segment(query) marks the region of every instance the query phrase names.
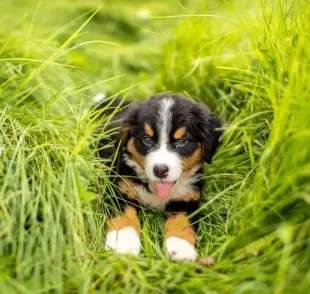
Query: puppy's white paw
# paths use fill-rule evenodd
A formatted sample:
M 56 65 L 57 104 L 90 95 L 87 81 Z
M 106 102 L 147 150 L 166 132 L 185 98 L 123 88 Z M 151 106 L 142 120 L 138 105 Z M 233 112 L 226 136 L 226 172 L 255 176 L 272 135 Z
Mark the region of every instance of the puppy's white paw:
M 113 250 L 117 253 L 122 254 L 131 254 L 137 256 L 139 255 L 141 247 L 141 244 L 140 239 L 136 231 L 136 230 L 131 227 L 125 227 L 125 228 L 108 232 L 106 237 L 105 248 L 107 250 Z
M 171 260 L 176 261 L 184 261 L 188 262 L 196 260 L 198 255 L 195 249 L 195 247 L 185 240 L 177 237 L 170 237 L 165 240 L 165 247 L 168 254 Z

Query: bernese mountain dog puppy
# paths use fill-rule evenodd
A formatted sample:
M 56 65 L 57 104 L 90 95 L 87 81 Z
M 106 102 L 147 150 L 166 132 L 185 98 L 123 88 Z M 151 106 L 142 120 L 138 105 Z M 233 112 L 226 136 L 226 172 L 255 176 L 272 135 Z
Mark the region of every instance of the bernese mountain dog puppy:
M 140 225 L 137 210 L 144 206 L 150 207 L 168 212 L 164 228 L 164 248 L 171 260 L 178 261 L 196 261 L 197 255 L 195 248 L 196 236 L 196 226 L 191 223 L 187 216 L 197 210 L 202 195 L 204 173 L 203 168 L 204 161 L 211 164 L 212 158 L 219 144 L 219 139 L 222 134 L 220 119 L 205 106 L 176 94 L 156 94 L 145 100 L 132 103 L 125 102 L 123 110 L 117 113 L 108 128 L 119 128 L 118 132 L 112 137 L 115 143 L 113 147 L 104 148 L 99 152 L 101 157 L 108 158 L 118 152 L 115 171 L 118 176 L 114 179 L 122 199 L 121 203 L 122 215 L 109 219 L 107 225 L 108 230 L 105 245 L 105 250 L 112 250 L 119 253 L 139 255 L 141 249 L 140 234 Z M 109 144 L 105 138 L 101 143 L 102 147 Z M 116 107 L 120 101 L 116 99 L 112 106 Z M 99 106 L 105 108 L 107 102 L 103 101 Z M 111 112 L 111 106 L 106 110 Z

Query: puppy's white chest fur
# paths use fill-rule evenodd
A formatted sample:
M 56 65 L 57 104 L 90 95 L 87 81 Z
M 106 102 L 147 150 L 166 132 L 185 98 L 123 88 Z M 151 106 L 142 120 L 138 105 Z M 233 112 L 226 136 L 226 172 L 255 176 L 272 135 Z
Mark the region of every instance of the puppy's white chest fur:
M 171 191 L 170 196 L 166 199 L 161 199 L 157 197 L 155 193 L 149 193 L 144 187 L 140 186 L 136 187 L 136 188 L 139 200 L 143 205 L 149 206 L 156 209 L 163 210 L 166 206 L 171 200 L 177 200 L 178 197 L 180 200 L 185 193 L 181 190 L 185 190 L 183 186 L 182 189 L 179 189 L 175 187 L 173 189 L 176 191 Z M 179 197 L 176 196 L 179 195 Z
M 155 208 L 163 211 L 170 201 L 178 201 L 183 199 L 184 200 L 188 193 L 189 193 L 193 190 L 192 186 L 194 179 L 193 178 L 181 177 L 171 190 L 169 197 L 166 199 L 161 199 L 157 196 L 155 192 L 150 193 L 142 186 L 136 186 L 135 188 L 137 192 L 138 197 L 141 204 Z M 150 187 L 152 192 L 153 190 L 154 192 L 154 187 Z

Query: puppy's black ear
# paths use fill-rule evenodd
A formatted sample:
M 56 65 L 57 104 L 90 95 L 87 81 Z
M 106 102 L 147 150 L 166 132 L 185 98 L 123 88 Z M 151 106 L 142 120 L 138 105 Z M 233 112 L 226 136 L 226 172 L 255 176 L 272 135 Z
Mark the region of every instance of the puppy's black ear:
M 205 162 L 211 164 L 212 162 L 212 158 L 218 147 L 219 143 L 219 139 L 223 133 L 219 128 L 221 128 L 222 124 L 220 120 L 216 115 L 212 113 L 206 108 L 200 106 L 198 112 L 196 116 L 196 123 L 203 142 L 204 152 L 204 158 Z
M 221 130 L 218 130 L 222 125 L 220 120 L 216 115 L 212 114 L 210 116 L 209 123 L 204 126 L 207 130 L 207 134 L 206 139 L 204 143 L 204 154 L 205 162 L 209 163 L 210 165 L 212 162 L 212 158 L 216 151 L 219 145 L 219 139 L 223 133 Z

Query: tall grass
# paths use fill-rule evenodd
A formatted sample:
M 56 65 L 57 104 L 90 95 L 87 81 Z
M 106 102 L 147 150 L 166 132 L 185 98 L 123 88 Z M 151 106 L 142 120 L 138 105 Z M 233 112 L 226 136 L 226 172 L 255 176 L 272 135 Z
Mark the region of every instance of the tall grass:
M 310 51 L 308 40 L 310 5 L 305 1 L 261 1 L 253 3 L 234 1 L 192 2 L 190 7 L 185 5 L 177 7 L 172 1 L 151 3 L 150 10 L 154 19 L 136 17 L 136 12 L 147 7 L 143 1 L 135 1 L 135 5 L 118 1 L 100 8 L 100 1 L 76 1 L 74 6 L 70 1 L 30 2 L 20 0 L 0 3 L 1 18 L 5 26 L 0 29 L 0 143 L 0 293 L 80 292 L 123 293 L 306 293 L 310 286 L 310 208 L 310 114 L 309 81 Z M 212 165 L 206 166 L 207 185 L 201 207 L 202 217 L 199 223 L 198 249 L 201 256 L 215 256 L 217 263 L 211 268 L 204 268 L 196 264 L 178 264 L 169 262 L 161 250 L 163 214 L 145 209 L 141 212 L 143 245 L 142 257 L 116 256 L 104 251 L 105 221 L 117 201 L 109 178 L 111 161 L 101 160 L 95 157 L 96 142 L 109 134 L 93 132 L 98 124 L 86 113 L 93 95 L 99 91 L 107 91 L 109 95 L 123 94 L 138 99 L 154 92 L 171 91 L 182 92 L 192 98 L 208 104 L 225 121 L 225 137 Z M 106 118 L 100 123 L 105 124 L 110 118 Z M 52 17 L 59 14 L 58 22 Z

